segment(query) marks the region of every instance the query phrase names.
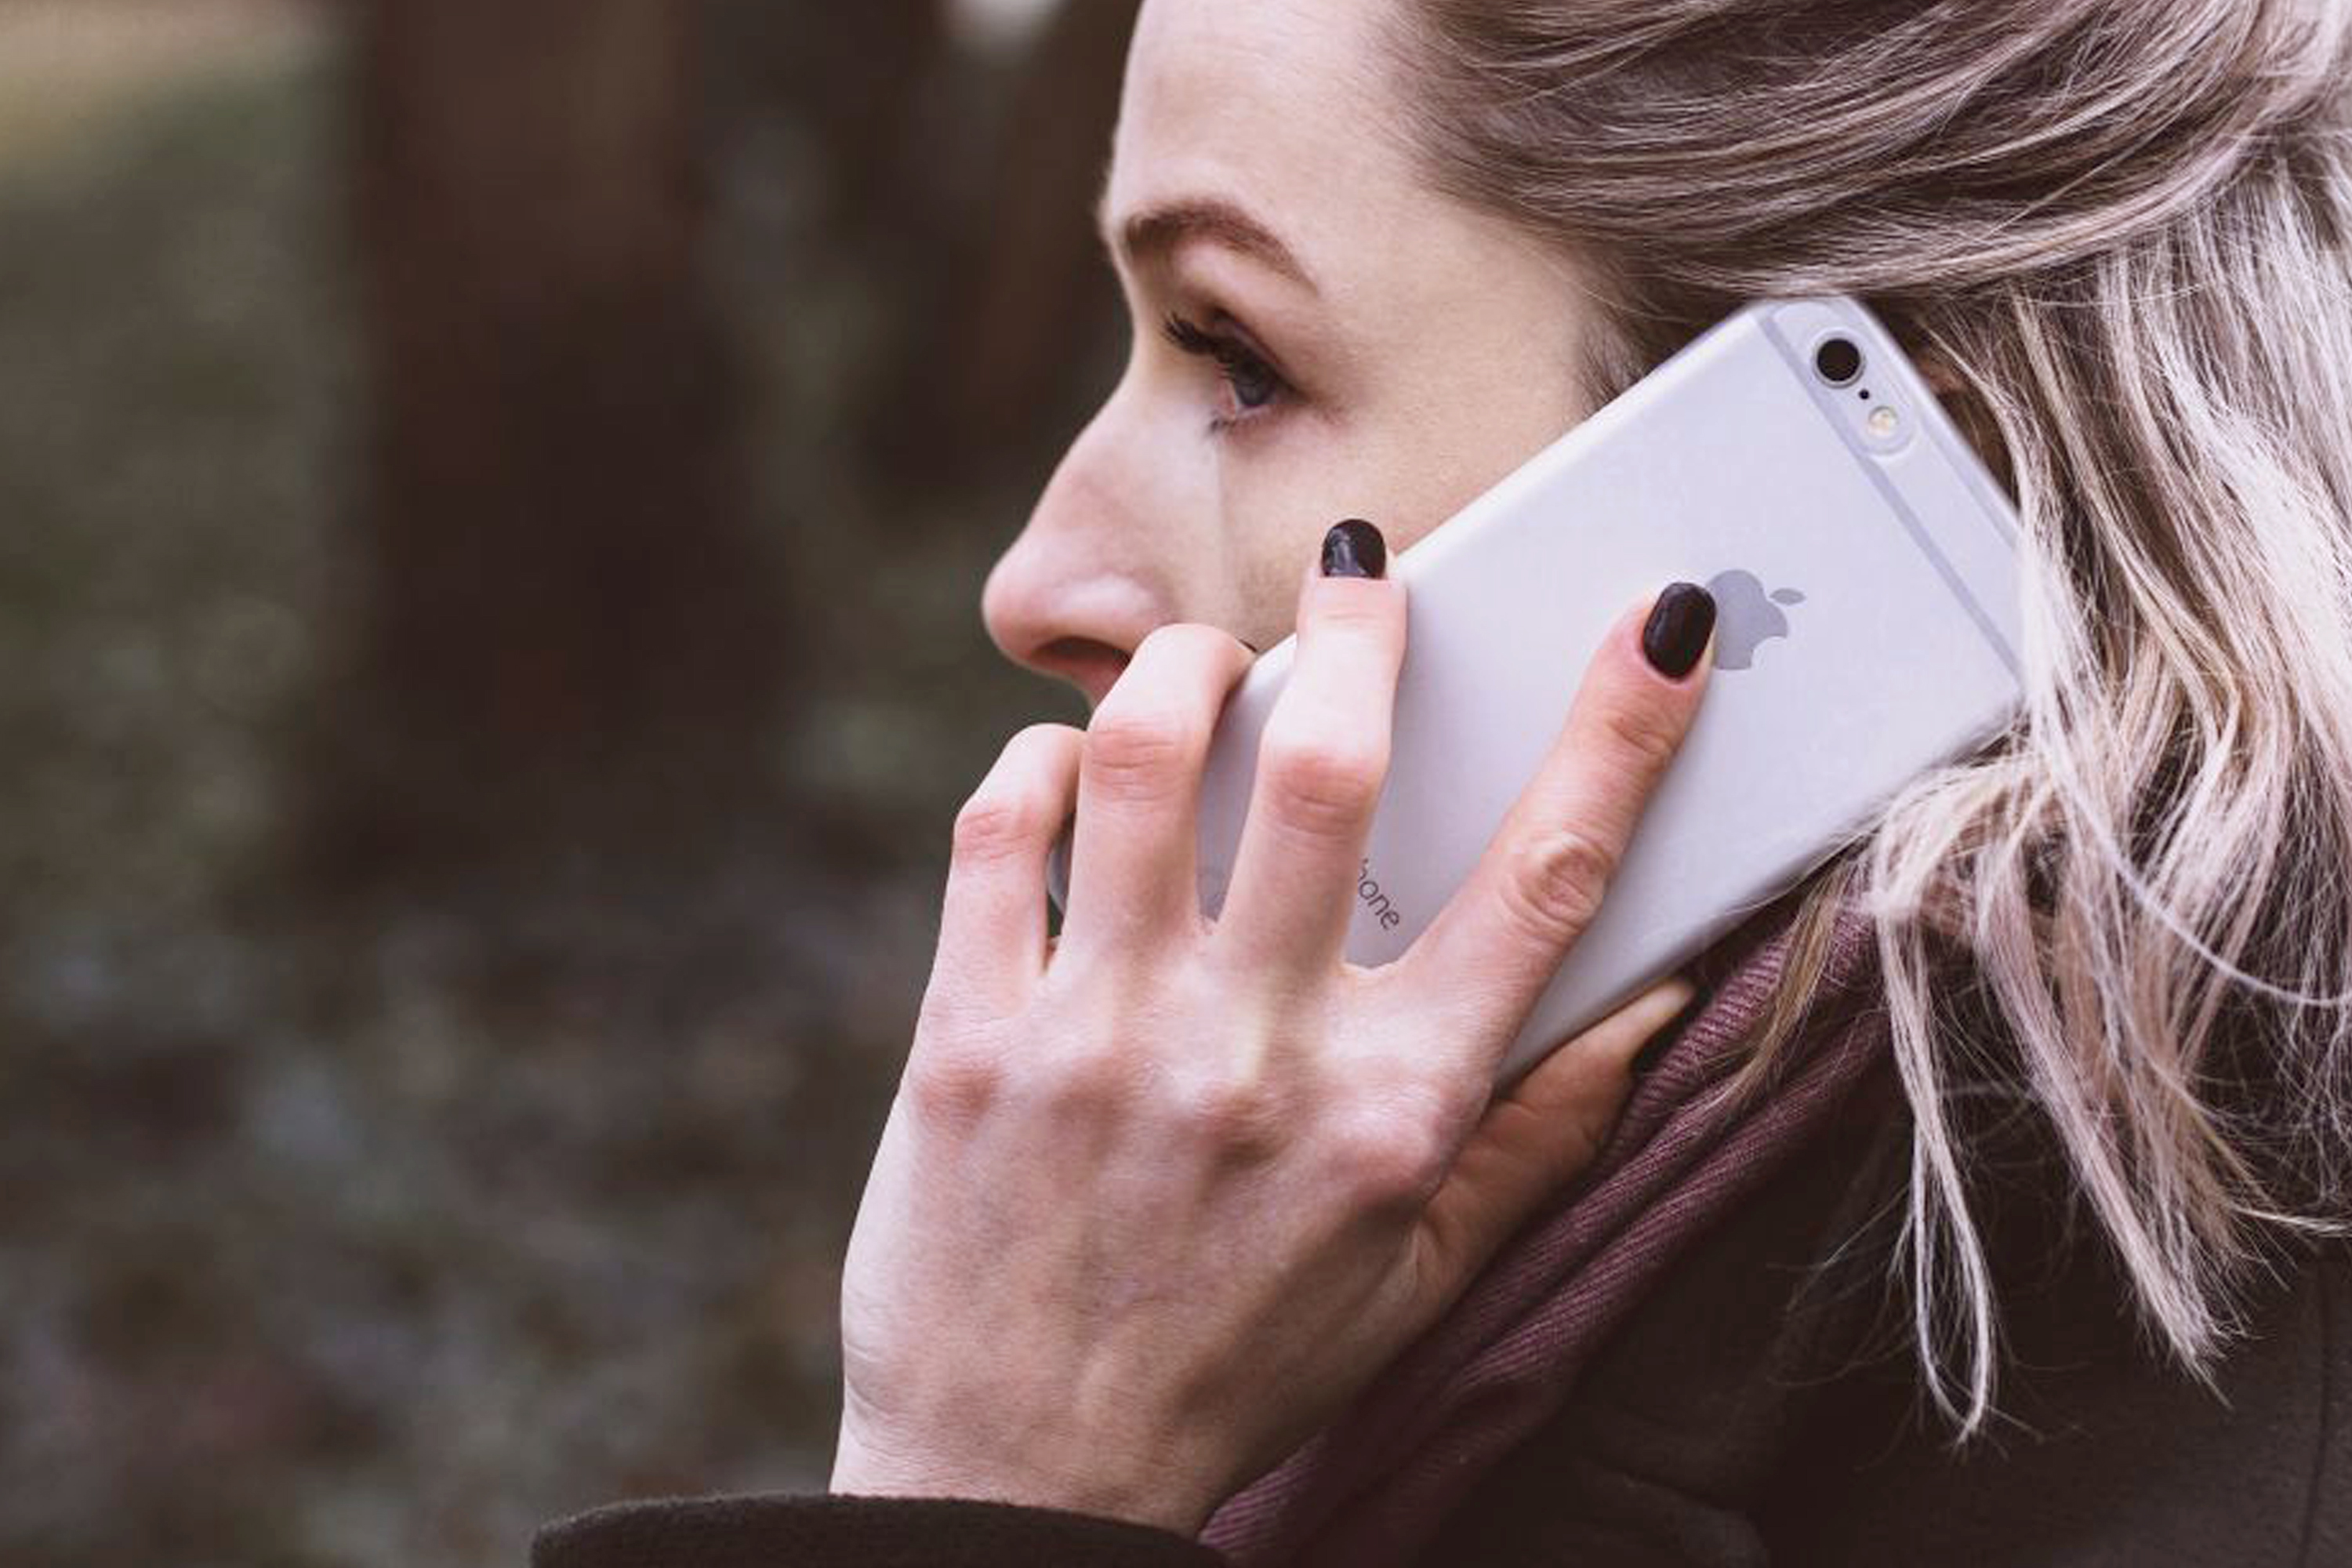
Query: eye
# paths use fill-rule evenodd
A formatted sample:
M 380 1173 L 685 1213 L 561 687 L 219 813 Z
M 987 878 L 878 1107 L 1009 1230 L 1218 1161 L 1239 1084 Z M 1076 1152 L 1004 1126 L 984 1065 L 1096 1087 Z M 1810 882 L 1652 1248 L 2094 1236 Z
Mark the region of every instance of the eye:
M 1213 429 L 1230 426 L 1271 405 L 1288 389 L 1286 383 L 1258 352 L 1234 332 L 1203 328 L 1171 312 L 1163 322 L 1163 335 L 1181 353 L 1213 361 L 1231 391 L 1239 414 L 1212 419 Z

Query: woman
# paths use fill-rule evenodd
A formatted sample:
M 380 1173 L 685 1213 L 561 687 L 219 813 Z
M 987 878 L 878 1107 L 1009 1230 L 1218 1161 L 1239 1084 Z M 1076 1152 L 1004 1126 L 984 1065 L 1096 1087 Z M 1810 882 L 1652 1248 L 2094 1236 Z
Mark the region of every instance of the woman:
M 837 1496 L 624 1506 L 544 1532 L 545 1564 L 680 1562 L 2305 1563 L 2352 1556 L 2352 1272 L 2345 1244 L 2352 684 L 2352 16 L 2342 0 L 1979 0 L 1930 5 L 1726 0 L 1149 0 L 1132 48 L 1103 219 L 1137 331 L 1129 368 L 987 586 L 988 626 L 1008 655 L 1078 684 L 1097 707 L 1087 735 L 1048 726 L 1018 736 L 960 820 L 936 973 L 848 1261 Z M 1569 731 L 1460 900 L 1404 963 L 1372 972 L 1338 964 L 1333 922 L 1383 757 L 1402 605 L 1381 562 L 1747 297 L 1857 292 L 1903 336 L 2018 498 L 2026 521 L 2029 706 L 2005 745 L 1907 790 L 1872 837 L 1699 966 L 1706 1004 L 1667 1037 L 1596 1168 L 1634 1052 L 1696 994 L 1677 979 L 1569 1046 L 1495 1106 L 1479 1077 L 1604 891 L 1609 866 L 1704 694 L 1707 605 L 1685 586 L 1633 610 L 1588 672 Z M 1264 756 L 1242 870 L 1214 929 L 1189 910 L 1188 816 L 1206 723 L 1249 656 L 1296 624 L 1300 662 Z M 1036 889 L 1054 829 L 1076 804 L 1073 902 L 1055 948 Z

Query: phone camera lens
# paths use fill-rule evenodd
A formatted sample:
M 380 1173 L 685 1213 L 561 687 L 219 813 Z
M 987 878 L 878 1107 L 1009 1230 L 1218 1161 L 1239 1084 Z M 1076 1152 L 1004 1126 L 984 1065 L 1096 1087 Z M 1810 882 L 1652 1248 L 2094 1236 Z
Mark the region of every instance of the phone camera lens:
M 1851 384 L 1860 376 L 1864 363 L 1861 348 L 1850 339 L 1839 336 L 1827 339 L 1815 350 L 1814 363 L 1816 371 L 1822 380 L 1833 386 L 1843 386 Z

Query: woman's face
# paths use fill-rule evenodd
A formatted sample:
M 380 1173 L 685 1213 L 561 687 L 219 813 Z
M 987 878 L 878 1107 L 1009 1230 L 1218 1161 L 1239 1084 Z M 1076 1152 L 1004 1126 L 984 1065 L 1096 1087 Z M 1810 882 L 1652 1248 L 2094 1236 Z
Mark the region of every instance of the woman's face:
M 991 573 L 982 605 L 991 637 L 1013 660 L 1070 681 L 1098 703 L 1147 632 L 1171 620 L 1211 623 L 1264 648 L 1288 633 L 1299 584 L 1328 524 L 1349 515 L 1373 520 L 1397 550 L 1425 532 L 1589 411 L 1575 369 L 1591 315 L 1567 259 L 1426 184 L 1398 135 L 1397 97 L 1375 36 L 1387 6 L 1359 0 L 1145 0 L 1129 60 L 1101 223 L 1134 329 L 1125 374 L 1060 463 L 1024 531 Z

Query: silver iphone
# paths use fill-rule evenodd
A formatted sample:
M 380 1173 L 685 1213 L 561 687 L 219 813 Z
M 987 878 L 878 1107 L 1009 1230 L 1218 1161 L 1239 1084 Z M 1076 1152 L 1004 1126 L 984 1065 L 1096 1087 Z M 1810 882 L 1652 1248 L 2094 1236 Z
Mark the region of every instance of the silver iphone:
M 1857 300 L 1826 298 L 1762 301 L 1736 312 L 1390 563 L 1409 587 L 1408 642 L 1397 692 L 1390 768 L 1369 838 L 1345 957 L 1365 966 L 1398 958 L 1462 885 L 1559 732 L 1591 655 L 1624 608 L 1676 578 L 1706 584 L 1719 605 L 1714 670 L 1696 723 L 1649 806 L 1597 917 L 1568 955 L 1502 1061 L 1499 1084 L 1684 963 L 1871 827 L 1893 794 L 1925 771 L 1977 751 L 2012 723 L 2021 699 L 2018 522 L 2009 500 L 1884 328 Z M 1200 816 L 1200 900 L 1211 918 L 1220 910 L 1241 837 L 1260 734 L 1286 680 L 1296 641 L 1286 640 L 1255 661 L 1222 712 L 1204 777 Z M 1066 894 L 1066 832 L 1050 876 L 1057 905 Z

